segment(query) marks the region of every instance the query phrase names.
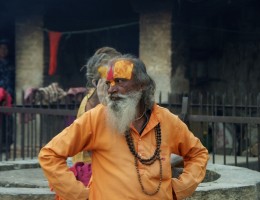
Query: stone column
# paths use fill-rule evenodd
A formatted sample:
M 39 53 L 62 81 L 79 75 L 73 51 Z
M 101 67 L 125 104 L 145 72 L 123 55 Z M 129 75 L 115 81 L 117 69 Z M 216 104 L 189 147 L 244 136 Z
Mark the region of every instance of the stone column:
M 16 38 L 15 42 L 16 68 L 16 100 L 17 104 L 21 104 L 22 100 L 21 94 L 22 90 L 23 90 L 29 87 L 37 87 L 42 86 L 43 82 L 44 57 L 44 52 L 43 54 L 44 47 L 43 24 L 43 20 L 42 16 L 35 15 L 31 16 L 24 15 L 16 18 L 15 27 L 15 34 Z
M 155 81 L 156 83 L 156 94 L 155 99 L 158 103 L 159 99 L 159 94 L 161 91 L 162 97 L 162 102 L 168 102 L 168 94 L 171 90 L 170 83 L 172 62 L 171 64 L 172 47 L 171 26 L 172 13 L 171 9 L 159 9 L 157 10 L 153 10 L 140 13 L 140 46 L 139 55 L 140 57 L 146 65 L 148 72 Z

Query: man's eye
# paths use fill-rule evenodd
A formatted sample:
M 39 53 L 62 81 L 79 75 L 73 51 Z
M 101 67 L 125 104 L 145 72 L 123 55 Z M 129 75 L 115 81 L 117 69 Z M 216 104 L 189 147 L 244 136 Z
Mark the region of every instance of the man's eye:
M 116 84 L 117 83 L 121 83 L 125 82 L 125 79 L 115 79 Z

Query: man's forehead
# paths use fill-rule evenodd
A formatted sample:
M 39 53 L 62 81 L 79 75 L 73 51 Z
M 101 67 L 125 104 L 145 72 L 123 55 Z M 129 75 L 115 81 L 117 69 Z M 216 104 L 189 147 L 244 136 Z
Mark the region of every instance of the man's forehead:
M 133 68 L 134 64 L 131 61 L 127 60 L 119 60 L 117 61 L 111 65 L 107 74 L 107 80 L 112 80 L 116 78 L 122 78 L 130 80 L 132 76 Z

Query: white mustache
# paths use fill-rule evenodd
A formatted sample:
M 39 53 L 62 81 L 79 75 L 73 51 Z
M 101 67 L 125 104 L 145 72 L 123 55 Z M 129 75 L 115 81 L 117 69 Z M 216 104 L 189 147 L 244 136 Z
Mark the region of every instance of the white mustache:
M 119 94 L 108 94 L 108 96 L 107 96 L 109 99 L 114 98 L 118 98 L 125 99 L 129 97 L 129 95 Z

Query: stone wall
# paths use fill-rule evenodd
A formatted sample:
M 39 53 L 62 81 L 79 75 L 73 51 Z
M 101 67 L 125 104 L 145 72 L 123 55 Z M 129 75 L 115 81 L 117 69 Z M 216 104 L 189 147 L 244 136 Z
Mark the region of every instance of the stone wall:
M 181 13 L 178 8 L 143 10 L 139 9 L 140 19 L 139 27 L 133 26 L 123 29 L 103 31 L 81 35 L 64 35 L 60 44 L 57 73 L 52 77 L 47 75 L 48 63 L 48 37 L 43 38 L 44 33 L 41 28 L 43 24 L 42 17 L 36 15 L 24 17 L 19 16 L 16 21 L 16 48 L 16 82 L 17 102 L 20 103 L 20 93 L 24 88 L 45 86 L 55 81 L 59 82 L 63 88 L 67 89 L 70 87 L 85 86 L 84 71 L 79 70 L 85 63 L 88 57 L 92 55 L 96 49 L 104 45 L 112 46 L 125 53 L 131 53 L 140 57 L 146 65 L 148 72 L 155 80 L 157 87 L 156 100 L 158 101 L 160 90 L 162 94 L 162 100 L 167 102 L 167 93 L 187 93 L 191 91 L 198 91 L 214 93 L 258 93 L 260 86 L 260 70 L 258 70 L 260 62 L 260 42 L 259 33 L 260 27 L 258 22 L 259 14 L 257 6 L 245 7 L 242 11 L 240 7 L 229 10 L 227 5 L 222 12 L 208 13 L 199 16 L 196 12 Z M 144 4 L 143 8 L 147 8 L 149 4 Z M 27 74 L 33 74 L 29 80 Z M 45 53 L 45 60 L 42 59 Z
M 171 53 L 172 55 L 171 46 L 171 10 L 160 10 L 162 11 L 145 12 L 140 14 L 140 42 L 139 46 L 140 50 L 140 57 L 146 65 L 148 72 L 155 81 L 157 90 L 156 95 L 156 101 L 160 100 L 159 99 L 159 91 L 163 92 L 162 93 L 162 100 L 163 102 L 167 101 L 168 96 L 167 96 L 170 91 L 171 62 Z
M 260 28 L 259 21 L 259 5 L 254 5 L 253 2 L 244 7 L 236 6 L 232 5 L 223 7 L 220 15 L 219 11 L 208 13 L 204 15 L 198 15 L 199 10 L 191 9 L 192 12 L 183 13 L 182 17 L 173 17 L 173 57 L 172 92 L 179 91 L 179 92 L 186 91 L 186 88 L 183 88 L 183 81 L 178 86 L 176 77 L 180 77 L 176 72 L 177 67 L 181 67 L 183 72 L 181 76 L 189 81 L 190 91 L 197 91 L 221 94 L 226 93 L 230 95 L 234 94 L 259 93 L 260 83 L 260 72 L 259 68 L 260 62 L 260 41 L 259 32 Z

